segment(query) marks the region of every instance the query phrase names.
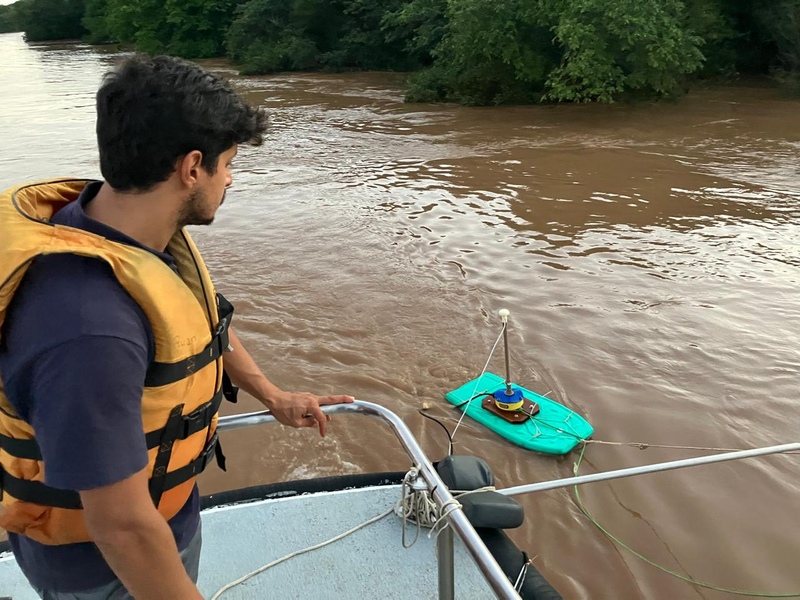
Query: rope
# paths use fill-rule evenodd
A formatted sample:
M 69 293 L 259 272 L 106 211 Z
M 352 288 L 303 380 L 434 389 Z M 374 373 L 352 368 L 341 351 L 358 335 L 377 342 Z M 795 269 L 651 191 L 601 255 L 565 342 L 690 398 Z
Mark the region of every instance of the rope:
M 526 554 L 523 553 L 525 560 L 515 581 L 514 586 L 514 590 L 519 593 L 521 593 L 523 585 L 524 585 L 527 573 L 529 567 L 533 562 L 536 557 L 528 559 Z
M 221 597 L 224 593 L 248 580 L 253 577 L 279 564 L 299 555 L 318 549 L 337 541 L 361 529 L 390 515 L 396 509 L 392 508 L 368 520 L 335 537 L 321 543 L 315 545 L 286 555 L 247 574 L 232 582 L 224 586 L 213 595 L 211 600 L 216 600 Z
M 410 481 L 418 476 L 418 471 L 415 466 L 405 476 L 402 483 L 402 492 L 401 501 L 394 507 L 394 511 L 402 520 L 402 546 L 406 549 L 411 548 L 417 541 L 422 526 L 431 527 L 436 523 L 437 515 L 437 505 L 427 493 L 427 490 L 412 490 L 409 496 Z M 410 544 L 406 544 L 406 529 L 408 521 L 416 522 L 416 533 L 414 539 Z
M 319 549 L 342 539 L 388 516 L 393 512 L 403 519 L 402 544 L 407 550 L 417 542 L 421 527 L 431 528 L 427 536 L 438 535 L 448 526 L 447 518 L 452 511 L 463 508 L 456 498 L 475 493 L 495 490 L 494 485 L 466 491 L 452 490 L 453 499 L 445 503 L 440 509 L 427 489 L 417 490 L 411 488 L 411 481 L 419 476 L 418 468 L 414 467 L 403 478 L 401 500 L 388 510 L 324 542 L 288 554 L 257 569 L 222 587 L 212 596 L 211 600 L 218 600 L 224 593 L 271 568 L 300 555 Z M 576 484 L 574 491 L 577 506 L 588 520 L 612 541 L 638 558 L 664 572 L 690 584 L 713 590 L 742 596 L 764 598 L 800 598 L 800 593 L 773 594 L 739 590 L 703 582 L 659 564 L 646 557 L 623 542 L 603 527 L 591 514 L 582 501 Z M 739 449 L 673 445 L 595 440 L 584 440 L 547 422 L 532 415 L 532 419 L 578 439 L 582 446 L 578 461 L 574 464 L 573 474 L 577 477 L 588 445 L 592 443 L 610 445 L 634 447 L 644 450 L 652 447 L 657 448 L 710 451 L 735 451 Z M 528 568 L 534 559 L 530 559 L 523 564 L 515 583 L 515 590 L 524 583 Z M 406 528 L 408 520 L 417 524 L 416 537 L 410 544 L 406 544 Z M 476 388 L 496 347 L 497 341 L 476 384 Z M 466 413 L 466 409 L 459 422 Z
M 574 485 L 574 492 L 577 506 L 588 520 L 600 530 L 609 539 L 638 558 L 664 572 L 690 584 L 713 590 L 742 596 L 764 598 L 800 598 L 800 593 L 764 593 L 734 589 L 700 581 L 657 563 L 643 555 L 626 544 L 603 527 L 590 513 L 581 500 L 577 485 Z M 580 467 L 588 444 L 584 442 L 577 462 L 574 466 L 573 472 L 575 477 L 578 477 Z M 645 448 L 650 446 L 657 447 L 704 450 L 726 450 L 715 448 L 688 448 L 680 446 L 659 446 L 648 444 L 642 444 Z M 617 445 L 623 445 L 618 442 L 605 442 Z
M 418 476 L 417 468 L 412 468 L 406 475 L 403 482 L 403 492 L 401 501 L 394 509 L 396 515 L 403 519 L 402 540 L 403 547 L 407 549 L 412 547 L 418 540 L 419 533 L 422 527 L 429 528 L 428 537 L 437 536 L 448 525 L 446 520 L 450 513 L 463 507 L 457 499 L 473 493 L 496 490 L 495 486 L 487 486 L 471 490 L 449 490 L 454 497 L 440 508 L 432 497 L 432 493 L 425 489 L 420 490 L 412 489 L 408 492 L 410 481 Z M 416 524 L 416 533 L 414 539 L 410 544 L 406 544 L 406 526 L 409 521 Z
M 411 494 L 408 493 L 412 480 L 419 476 L 418 468 L 414 467 L 405 474 L 402 485 L 402 497 L 392 508 L 324 542 L 288 554 L 257 569 L 222 587 L 212 596 L 211 600 L 218 600 L 224 593 L 275 566 L 298 556 L 318 549 L 340 540 L 371 524 L 381 520 L 394 512 L 403 519 L 402 538 L 403 547 L 407 549 L 412 547 L 418 539 L 421 526 L 431 529 L 427 537 L 441 533 L 448 525 L 446 520 L 450 513 L 461 508 L 461 504 L 455 498 L 445 503 L 440 509 L 427 490 L 411 490 Z M 417 522 L 417 533 L 411 544 L 406 545 L 406 527 L 407 521 Z M 455 496 L 463 496 L 469 494 L 496 489 L 492 485 L 483 488 L 467 491 L 450 491 Z
M 747 450 L 752 448 L 735 448 L 659 444 L 643 442 L 630 442 L 606 440 L 588 439 L 584 439 L 573 432 L 568 431 L 549 421 L 543 419 L 537 415 L 533 415 L 523 410 L 519 411 L 528 415 L 534 423 L 544 425 L 561 433 L 572 437 L 582 444 L 595 444 L 631 447 L 646 450 L 652 448 L 683 450 L 718 452 L 731 452 Z M 424 417 L 435 420 L 432 416 L 423 413 L 429 408 L 425 408 L 419 411 Z M 794 451 L 782 453 L 788 455 L 795 455 L 800 454 L 800 452 Z M 449 419 L 454 421 L 456 419 L 446 414 L 443 418 Z M 479 397 L 487 394 L 479 394 L 474 397 Z M 443 428 L 447 431 L 443 424 L 439 423 Z
M 457 423 L 451 435 L 451 441 L 455 435 L 462 421 L 466 415 L 470 403 L 478 397 L 485 395 L 486 394 L 481 394 L 475 395 L 481 380 L 486 371 L 499 342 L 507 326 L 507 323 L 503 323 L 501 330 L 490 352 L 486 362 L 480 374 L 475 383 L 472 394 L 470 396 L 470 400 L 466 403 L 467 405 Z
M 428 533 L 428 538 L 435 534 L 436 539 L 438 540 L 438 536 L 450 523 L 446 520 L 450 513 L 454 511 L 462 508 L 462 505 L 454 498 L 445 503 L 442 507 L 441 515 Z

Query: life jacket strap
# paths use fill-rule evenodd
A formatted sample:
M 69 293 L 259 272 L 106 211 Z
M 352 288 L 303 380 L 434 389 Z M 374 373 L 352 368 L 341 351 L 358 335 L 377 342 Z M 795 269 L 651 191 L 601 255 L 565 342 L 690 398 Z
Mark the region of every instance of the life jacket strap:
M 219 468 L 223 471 L 227 471 L 226 466 L 226 457 L 223 452 L 221 442 L 218 438 L 216 444 L 214 448 L 214 452 L 216 459 L 217 464 Z
M 158 432 L 161 434 L 152 474 L 149 481 L 149 486 L 150 494 L 155 505 L 158 506 L 164 491 L 166 491 L 165 480 L 175 440 L 179 438 L 184 423 L 182 414 L 183 404 L 179 404 L 172 408 L 166 426 Z
M 0 464 L 0 501 L 4 493 L 8 493 L 16 499 L 45 506 L 67 509 L 81 509 L 82 505 L 79 494 L 75 491 L 58 489 L 48 486 L 42 482 L 23 479 L 15 477 L 3 469 Z
M 219 440 L 217 432 L 215 433 L 197 459 L 186 465 L 164 475 L 164 485 L 165 489 L 171 489 L 202 473 L 205 469 L 217 455 L 217 449 Z
M 229 329 L 233 317 L 234 307 L 221 294 L 217 294 L 219 322 L 211 340 L 201 352 L 182 360 L 174 363 L 153 362 L 149 365 L 145 379 L 144 387 L 161 387 L 184 379 L 199 371 L 222 356 L 223 352 L 228 349 L 230 344 Z
M 190 463 L 171 472 L 167 471 L 174 443 L 184 421 L 181 413 L 182 405 L 178 405 L 172 411 L 166 427 L 162 430 L 163 434 L 154 466 L 153 472 L 149 481 L 149 488 L 154 504 L 158 506 L 162 496 L 165 491 L 173 488 L 198 475 L 207 467 L 212 457 L 216 457 L 219 465 L 224 471 L 225 467 L 225 458 L 219 446 L 219 436 L 217 432 L 209 439 L 200 455 Z
M 218 411 L 225 393 L 224 387 L 208 402 L 202 405 L 192 412 L 181 417 L 181 424 L 175 439 L 185 439 L 196 433 L 209 427 L 214 416 Z M 41 451 L 35 439 L 16 439 L 0 433 L 0 449 L 16 458 L 41 461 L 43 459 Z M 154 430 L 146 434 L 146 443 L 148 450 L 160 446 L 165 428 L 161 429 Z
M 232 403 L 237 403 L 238 399 L 238 394 L 239 388 L 233 384 L 230 378 L 224 370 L 223 372 L 222 387 L 222 391 L 224 395 L 226 400 Z
M 5 471 L 0 464 L 0 501 L 6 492 L 18 500 L 45 506 L 66 509 L 83 509 L 79 492 L 54 488 L 41 482 L 18 478 Z M 218 461 L 221 453 L 218 449 L 218 434 L 215 433 L 199 456 L 186 466 L 177 469 L 162 476 L 158 484 L 158 501 L 154 495 L 153 478 L 150 488 L 154 503 L 157 507 L 163 492 L 173 488 L 197 476 L 211 463 L 212 457 L 216 456 Z
M 219 390 L 210 401 L 205 403 L 190 413 L 180 417 L 180 425 L 175 425 L 175 436 L 172 440 L 183 440 L 198 432 L 208 428 L 218 411 L 224 396 L 223 390 Z M 165 439 L 165 429 L 170 426 L 169 421 L 166 427 L 146 433 L 146 441 L 148 449 L 157 448 Z
M 42 457 L 41 452 L 37 443 L 34 439 L 18 439 L 7 436 L 0 433 L 0 448 L 8 454 L 17 458 L 41 461 Z

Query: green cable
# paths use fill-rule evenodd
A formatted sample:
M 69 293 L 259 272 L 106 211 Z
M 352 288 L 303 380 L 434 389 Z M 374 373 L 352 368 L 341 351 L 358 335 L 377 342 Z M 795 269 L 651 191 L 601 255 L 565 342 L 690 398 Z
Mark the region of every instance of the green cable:
M 577 505 L 583 514 L 606 536 L 618 545 L 640 559 L 664 572 L 693 585 L 717 591 L 743 596 L 765 598 L 800 598 L 800 593 L 771 594 L 745 591 L 718 586 L 700 581 L 656 563 L 630 547 L 608 531 L 594 519 L 581 500 L 578 489 L 578 485 L 574 485 L 574 491 Z M 574 467 L 574 474 L 577 478 L 587 445 L 584 443 L 578 460 Z

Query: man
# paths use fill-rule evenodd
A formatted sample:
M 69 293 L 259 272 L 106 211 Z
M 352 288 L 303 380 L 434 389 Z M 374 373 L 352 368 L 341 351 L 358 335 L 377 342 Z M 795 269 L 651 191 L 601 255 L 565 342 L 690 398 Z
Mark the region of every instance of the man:
M 194 64 L 167 57 L 128 59 L 106 76 L 97 95 L 97 136 L 103 182 L 65 180 L 24 186 L 0 196 L 0 492 L 0 526 L 7 530 L 18 564 L 42 598 L 82 600 L 107 598 L 176 599 L 202 598 L 195 585 L 200 551 L 199 500 L 195 477 L 214 453 L 222 460 L 215 432 L 216 414 L 226 383 L 232 382 L 264 403 L 284 425 L 315 427 L 324 435 L 328 419 L 319 405 L 352 402 L 351 396 L 285 392 L 273 385 L 262 373 L 229 326 L 233 308 L 215 292 L 206 268 L 184 227 L 211 223 L 232 181 L 230 167 L 240 143 L 260 144 L 267 124 L 262 110 L 250 107 L 222 81 Z

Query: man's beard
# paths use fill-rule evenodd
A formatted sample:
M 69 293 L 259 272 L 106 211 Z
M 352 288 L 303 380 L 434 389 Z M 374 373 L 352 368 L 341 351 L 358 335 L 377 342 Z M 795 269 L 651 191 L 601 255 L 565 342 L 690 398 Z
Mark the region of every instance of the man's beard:
M 208 216 L 204 214 L 203 209 L 207 204 L 205 194 L 200 190 L 195 190 L 190 195 L 180 212 L 177 225 L 179 230 L 188 225 L 210 225 L 214 220 L 214 215 Z M 224 198 L 225 194 L 223 192 L 223 197 L 220 203 L 224 202 Z

